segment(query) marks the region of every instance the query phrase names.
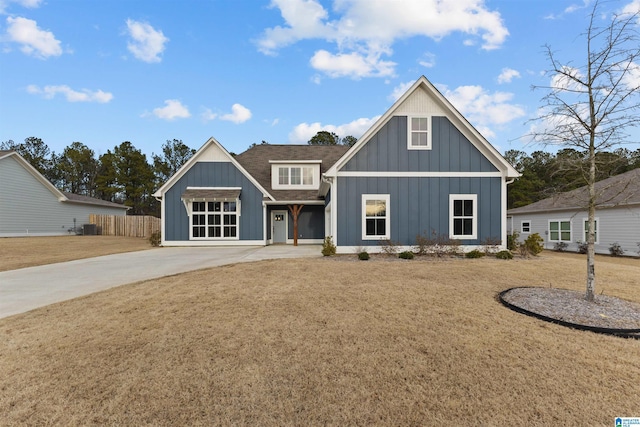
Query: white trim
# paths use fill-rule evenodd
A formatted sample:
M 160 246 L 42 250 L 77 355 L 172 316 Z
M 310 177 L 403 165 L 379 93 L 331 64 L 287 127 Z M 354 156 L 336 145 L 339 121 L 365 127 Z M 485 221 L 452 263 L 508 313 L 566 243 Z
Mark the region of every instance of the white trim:
M 548 234 L 548 241 L 556 243 L 561 242 L 571 243 L 573 240 L 573 227 L 571 218 L 562 218 L 558 219 L 549 219 L 548 222 L 547 232 Z M 568 240 L 562 240 L 562 232 L 561 223 L 563 222 L 569 222 L 569 231 L 570 235 Z M 550 225 L 553 222 L 558 222 L 558 240 L 552 240 L 551 236 L 551 232 Z
M 221 246 L 266 246 L 265 242 L 261 240 L 202 240 L 178 241 L 172 240 L 174 241 L 163 241 L 163 246 L 186 247 L 190 246 L 192 247 Z
M 199 159 L 207 150 L 212 144 L 219 149 L 228 160 L 228 162 L 234 165 L 264 196 L 269 198 L 271 200 L 276 200 L 253 176 L 246 171 L 234 157 L 230 155 L 228 151 L 214 138 L 210 137 L 196 153 L 172 176 L 155 192 L 151 195 L 156 198 L 160 197 L 163 198 L 164 193 L 170 189 L 194 164 L 200 161 Z M 208 162 L 208 160 L 201 160 L 204 162 Z
M 378 132 L 390 119 L 404 102 L 417 90 L 421 88 L 430 96 L 443 107 L 447 117 L 452 123 L 496 168 L 502 172 L 502 175 L 511 178 L 516 178 L 520 176 L 513 166 L 508 163 L 504 158 L 469 122 L 435 87 L 425 76 L 421 76 L 358 140 L 339 160 L 334 163 L 325 174 L 327 176 L 336 176 L 336 174 L 363 146 L 369 142 L 370 138 Z
M 477 211 L 477 194 L 449 194 L 449 238 L 459 240 L 470 240 L 477 239 L 478 220 Z M 472 235 L 454 235 L 454 202 L 459 200 L 473 200 L 472 213 Z M 463 215 L 462 218 L 468 218 L 468 216 Z
M 357 250 L 362 249 L 371 254 L 378 254 L 383 253 L 383 247 L 376 245 L 369 245 L 365 246 L 336 246 L 336 253 L 341 255 L 350 254 L 356 256 Z M 484 245 L 461 245 L 457 247 L 460 255 L 476 249 L 484 251 Z M 410 251 L 415 253 L 415 246 L 400 245 L 396 247 L 398 253 L 406 251 Z M 415 258 L 418 259 L 437 259 L 431 255 L 424 255 L 426 256 Z M 506 249 L 506 245 L 500 245 L 497 247 L 498 251 Z
M 432 115 L 408 115 L 407 118 L 407 150 L 432 150 Z M 423 146 L 416 146 L 412 145 L 412 136 L 413 132 L 424 132 L 422 131 L 413 131 L 412 126 L 412 119 L 427 119 L 427 128 L 426 132 L 427 136 L 427 145 Z
M 321 164 L 323 160 L 269 160 L 269 164 L 285 165 L 290 164 Z
M 524 219 L 520 221 L 520 233 L 523 234 L 531 234 L 532 221 L 528 219 Z M 524 231 L 524 223 L 528 223 L 528 231 Z
M 361 194 L 361 236 L 362 240 L 386 240 L 390 239 L 390 194 Z M 385 213 L 384 217 L 385 223 L 385 235 L 366 235 L 366 227 L 367 217 L 366 212 L 366 202 L 370 200 L 377 201 L 385 201 Z
M 217 187 L 219 186 L 211 187 L 210 186 L 204 187 L 195 187 L 190 186 L 186 187 L 186 190 L 237 190 L 241 191 L 243 187 Z
M 338 182 L 339 178 L 335 177 L 332 184 L 330 188 L 331 193 L 330 198 L 330 203 L 333 204 L 331 211 L 331 224 L 332 238 L 333 244 L 337 246 L 338 238 L 337 216 L 337 212 L 339 208 L 338 201 Z
M 320 182 L 321 178 L 320 173 L 320 164 L 306 164 L 308 163 L 294 164 L 279 163 L 271 165 L 271 188 L 274 190 L 318 190 L 320 186 Z M 291 172 L 293 168 L 300 169 L 300 184 L 293 184 L 289 183 L 285 184 L 280 184 L 279 178 L 280 172 L 283 168 L 287 169 L 287 181 L 291 181 L 292 176 Z M 312 184 L 303 184 L 304 180 L 304 168 L 311 169 Z
M 418 172 L 396 171 L 386 171 L 382 172 L 378 171 L 341 171 L 335 176 L 344 177 L 417 177 L 421 178 L 426 177 L 454 177 L 467 178 L 471 177 L 478 178 L 503 177 L 502 173 L 498 172 L 432 172 L 422 171 Z
M 306 205 L 304 206 L 311 205 L 323 205 L 326 203 L 322 200 L 276 200 L 274 201 L 263 201 L 263 205 L 264 204 L 268 206 L 291 205 Z
M 240 240 L 240 228 L 241 206 L 239 199 L 234 199 L 234 201 L 222 201 L 196 200 L 190 199 L 187 201 L 183 199 L 184 204 L 187 209 L 187 214 L 189 222 L 189 232 L 188 236 L 190 241 L 235 241 Z M 207 236 L 209 227 L 213 225 L 208 223 L 208 219 L 209 215 L 215 215 L 220 217 L 220 224 L 216 226 L 220 228 L 220 237 L 211 237 Z M 196 227 L 204 227 L 205 237 L 193 237 L 193 230 L 194 227 L 193 220 L 194 215 L 200 215 L 204 216 L 205 224 L 200 224 Z M 236 232 L 236 236 L 232 237 L 225 237 L 224 234 L 225 227 L 232 227 L 229 225 L 224 225 L 224 219 L 225 215 L 235 216 L 236 223 L 234 225 Z M 205 211 L 193 212 L 193 203 L 205 203 Z M 220 203 L 220 211 L 208 211 L 208 203 Z M 224 211 L 224 203 L 235 203 L 235 211 Z
M 600 229 L 600 224 L 599 217 L 595 217 L 594 219 L 596 223 L 595 232 L 595 237 L 594 244 L 599 244 Z M 581 232 L 582 237 L 584 237 L 584 240 L 580 240 L 586 243 L 587 241 L 586 229 L 586 225 L 588 222 L 588 217 L 584 217 L 583 220 L 583 226 Z

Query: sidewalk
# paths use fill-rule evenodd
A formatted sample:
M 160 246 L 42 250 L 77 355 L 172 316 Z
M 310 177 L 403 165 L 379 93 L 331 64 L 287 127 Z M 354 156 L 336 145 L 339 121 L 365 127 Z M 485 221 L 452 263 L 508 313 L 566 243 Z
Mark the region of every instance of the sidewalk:
M 89 294 L 117 286 L 200 269 L 241 262 L 248 262 L 269 259 L 321 257 L 321 245 L 302 245 L 295 247 L 288 245 L 273 245 L 269 246 L 197 248 L 170 247 L 118 254 L 54 264 L 0 272 L 0 318 L 22 313 L 39 307 Z

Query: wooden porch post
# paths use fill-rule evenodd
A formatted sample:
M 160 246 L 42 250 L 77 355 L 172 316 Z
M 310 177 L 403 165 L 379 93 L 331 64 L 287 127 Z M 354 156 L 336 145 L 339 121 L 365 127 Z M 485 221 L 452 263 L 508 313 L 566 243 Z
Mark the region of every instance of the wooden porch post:
M 304 205 L 289 205 L 288 207 L 292 215 L 294 224 L 294 228 L 293 232 L 294 236 L 294 246 L 298 246 L 298 216 L 300 212 Z

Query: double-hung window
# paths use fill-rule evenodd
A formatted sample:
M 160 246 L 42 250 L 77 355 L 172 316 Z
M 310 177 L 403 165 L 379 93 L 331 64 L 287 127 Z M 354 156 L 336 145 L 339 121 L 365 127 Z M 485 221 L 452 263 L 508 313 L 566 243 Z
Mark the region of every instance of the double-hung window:
M 320 168 L 320 161 L 311 161 L 307 164 L 303 164 L 299 161 L 290 161 L 291 164 L 276 163 L 278 161 L 270 161 L 272 164 L 272 188 L 280 190 L 299 189 L 306 189 L 310 190 L 319 188 Z M 299 164 L 294 163 L 299 162 Z
M 427 150 L 431 149 L 431 117 L 425 116 L 427 117 L 408 117 L 408 150 Z
M 389 206 L 391 197 L 387 194 L 362 194 L 362 240 L 388 240 L 390 237 Z
M 555 220 L 549 221 L 549 241 L 554 242 L 571 242 L 571 221 L 567 219 L 568 220 Z
M 477 195 L 473 194 L 450 194 L 450 238 L 455 239 L 477 239 Z

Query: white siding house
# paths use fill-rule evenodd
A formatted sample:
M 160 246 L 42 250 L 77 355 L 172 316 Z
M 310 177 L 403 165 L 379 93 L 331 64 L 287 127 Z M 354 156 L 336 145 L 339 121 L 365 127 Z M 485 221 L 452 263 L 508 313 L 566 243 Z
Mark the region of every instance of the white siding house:
M 523 207 L 507 210 L 509 230 L 520 233 L 519 241 L 524 241 L 531 233 L 538 233 L 544 240 L 545 249 L 554 249 L 556 244 L 562 242 L 567 243 L 569 250 L 578 251 L 578 242 L 585 242 L 588 214 L 586 209 L 588 192 L 586 187 L 559 194 Z M 608 254 L 610 246 L 615 243 L 619 244 L 627 256 L 638 255 L 640 239 L 640 168 L 601 181 L 596 184 L 597 203 L 596 214 L 596 236 L 595 253 Z
M 65 235 L 75 232 L 74 227 L 79 228 L 89 223 L 89 214 L 118 215 L 125 215 L 128 208 L 122 205 L 92 198 L 62 192 L 55 187 L 24 159 L 17 153 L 13 151 L 0 151 L 0 237 L 6 237 L 36 235 Z

